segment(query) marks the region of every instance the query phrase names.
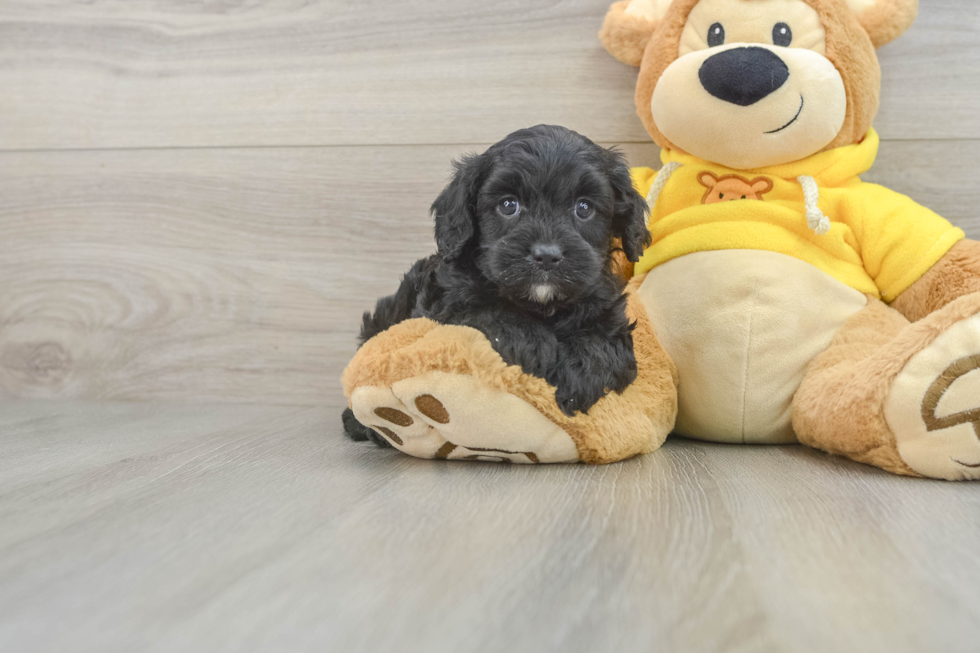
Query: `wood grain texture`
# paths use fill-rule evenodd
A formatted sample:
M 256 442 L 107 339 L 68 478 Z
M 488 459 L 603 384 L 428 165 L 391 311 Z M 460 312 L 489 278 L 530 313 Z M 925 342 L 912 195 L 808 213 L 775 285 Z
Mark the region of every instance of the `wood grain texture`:
M 341 439 L 337 404 L 320 409 L 43 403 L 9 403 L 0 414 L 0 649 L 7 651 L 421 651 L 539 652 L 554 651 L 800 651 L 975 651 L 980 634 L 980 559 L 975 553 L 980 531 L 980 495 L 973 486 L 901 478 L 799 447 L 737 447 L 671 440 L 659 453 L 607 467 L 528 467 L 422 461 Z
M 318 0 L 175 2 L 156 0 L 4 0 L 0 13 L 0 652 L 25 651 L 509 651 L 975 651 L 980 640 L 980 495 L 975 487 L 904 479 L 798 447 L 727 447 L 676 440 L 654 455 L 603 468 L 431 463 L 345 441 L 340 434 L 340 371 L 352 353 L 359 314 L 394 287 L 409 263 L 434 249 L 427 208 L 450 173 L 449 160 L 532 123 L 559 122 L 601 141 L 620 143 L 637 166 L 659 161 L 633 110 L 634 71 L 605 54 L 595 36 L 608 0 L 349 2 Z M 912 33 L 883 50 L 882 156 L 868 179 L 910 194 L 980 238 L 980 122 L 980 14 L 971 0 L 926 0 Z M 123 405 L 104 400 L 175 402 Z
M 383 147 L 0 153 L 0 359 L 0 397 L 263 402 L 274 404 L 316 405 L 339 393 L 339 375 L 353 353 L 360 315 L 379 297 L 392 292 L 412 261 L 434 250 L 428 207 L 451 172 L 450 159 L 476 146 Z M 980 165 L 976 142 L 887 142 L 872 179 L 911 194 L 980 238 L 980 192 L 973 180 Z M 652 164 L 659 158 L 652 144 L 624 147 L 634 164 Z
M 596 36 L 609 0 L 529 0 L 426 2 L 354 2 L 335 0 L 234 1 L 197 3 L 150 0 L 101 0 L 96 2 L 5 0 L 0 11 L 0 149 L 42 149 L 367 144 L 492 143 L 513 129 L 542 122 L 563 124 L 604 141 L 646 143 L 647 136 L 634 112 L 633 95 L 636 72 L 605 53 Z M 884 74 L 883 109 L 876 124 L 885 139 L 941 139 L 980 138 L 980 14 L 973 0 L 927 0 L 912 31 L 880 52 Z

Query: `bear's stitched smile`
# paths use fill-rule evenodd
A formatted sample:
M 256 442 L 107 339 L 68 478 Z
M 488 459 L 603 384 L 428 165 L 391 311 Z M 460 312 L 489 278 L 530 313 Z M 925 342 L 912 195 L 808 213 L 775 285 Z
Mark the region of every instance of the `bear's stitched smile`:
M 976 469 L 980 468 L 980 463 L 976 464 L 968 464 L 955 459 L 950 459 L 954 462 L 962 466 L 967 468 Z
M 774 134 L 782 131 L 786 129 L 796 122 L 799 118 L 802 113 L 804 106 L 804 97 L 800 94 L 801 102 L 799 109 L 793 119 L 783 126 L 775 130 L 764 132 L 766 134 Z

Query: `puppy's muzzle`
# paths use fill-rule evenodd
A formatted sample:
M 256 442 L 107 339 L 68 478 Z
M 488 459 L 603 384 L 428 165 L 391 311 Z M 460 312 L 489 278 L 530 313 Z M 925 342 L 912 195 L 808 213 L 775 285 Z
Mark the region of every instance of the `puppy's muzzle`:
M 537 267 L 545 271 L 549 271 L 555 268 L 562 260 L 564 255 L 562 250 L 557 244 L 535 244 L 531 249 L 530 258 Z

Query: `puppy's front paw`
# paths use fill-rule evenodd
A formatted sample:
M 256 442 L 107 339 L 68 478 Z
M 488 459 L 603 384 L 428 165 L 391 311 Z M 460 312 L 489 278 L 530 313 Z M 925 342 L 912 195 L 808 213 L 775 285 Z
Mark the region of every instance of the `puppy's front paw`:
M 562 381 L 556 384 L 556 401 L 560 409 L 567 415 L 571 417 L 577 412 L 585 414 L 602 398 L 607 394 L 606 389 L 595 383 L 581 380 Z
M 636 361 L 631 352 L 626 362 L 614 373 L 612 389 L 621 395 L 636 379 L 638 375 L 638 367 Z
M 354 441 L 371 441 L 376 445 L 383 448 L 391 448 L 391 444 L 374 430 L 366 426 L 359 422 L 350 408 L 343 410 L 342 418 L 344 429 L 349 438 Z

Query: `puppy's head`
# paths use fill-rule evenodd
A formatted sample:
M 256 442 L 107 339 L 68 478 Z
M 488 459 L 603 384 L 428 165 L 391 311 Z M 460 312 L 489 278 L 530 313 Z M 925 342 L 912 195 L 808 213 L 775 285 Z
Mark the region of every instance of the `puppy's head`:
M 470 156 L 457 163 L 455 176 L 433 205 L 438 251 L 444 260 L 470 264 L 505 297 L 514 301 L 544 304 L 573 302 L 597 287 L 612 268 L 610 240 L 619 237 L 628 260 L 636 262 L 651 239 L 646 226 L 648 207 L 643 198 L 634 190 L 626 162 L 620 154 L 600 147 L 581 135 L 559 126 L 539 126 L 515 132 L 482 154 Z

